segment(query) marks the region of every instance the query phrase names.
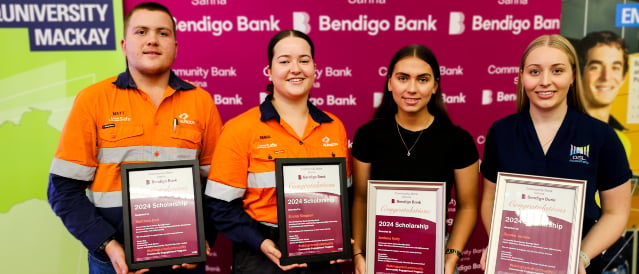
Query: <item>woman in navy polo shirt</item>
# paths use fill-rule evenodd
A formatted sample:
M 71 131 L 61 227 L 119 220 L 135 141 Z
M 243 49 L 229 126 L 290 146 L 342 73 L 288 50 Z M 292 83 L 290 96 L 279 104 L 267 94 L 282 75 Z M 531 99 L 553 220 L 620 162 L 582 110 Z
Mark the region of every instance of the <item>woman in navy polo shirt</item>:
M 579 98 L 582 87 L 581 74 L 575 51 L 567 39 L 559 35 L 543 35 L 532 41 L 524 52 L 521 60 L 517 88 L 517 112 L 494 123 L 487 134 L 481 169 L 484 181 L 481 215 L 486 231 L 490 230 L 498 172 L 506 172 L 583 180 L 587 180 L 579 273 L 601 273 L 603 266 L 600 261 L 600 254 L 617 240 L 624 230 L 628 219 L 631 201 L 630 180 L 632 174 L 622 145 L 612 129 L 606 124 L 587 115 Z M 601 196 L 601 209 L 596 205 L 594 197 L 598 189 Z

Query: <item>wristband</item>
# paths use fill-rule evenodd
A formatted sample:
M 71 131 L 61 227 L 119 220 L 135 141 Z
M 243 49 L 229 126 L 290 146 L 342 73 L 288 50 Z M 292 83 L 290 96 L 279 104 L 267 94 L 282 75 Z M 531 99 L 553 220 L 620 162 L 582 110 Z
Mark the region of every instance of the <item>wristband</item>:
M 445 254 L 453 254 L 457 255 L 461 260 L 462 257 L 462 253 L 458 250 L 454 249 L 450 249 L 450 248 L 445 250 Z
M 100 244 L 96 251 L 98 253 L 106 254 L 106 247 L 110 241 L 114 240 L 115 238 L 112 236 Z
M 584 262 L 585 263 L 584 266 L 586 269 L 590 264 L 590 259 L 586 253 L 582 251 L 580 251 L 579 256 Z
M 363 252 L 360 252 L 355 254 L 354 253 L 353 258 L 358 255 L 366 256 L 364 255 L 367 253 Z

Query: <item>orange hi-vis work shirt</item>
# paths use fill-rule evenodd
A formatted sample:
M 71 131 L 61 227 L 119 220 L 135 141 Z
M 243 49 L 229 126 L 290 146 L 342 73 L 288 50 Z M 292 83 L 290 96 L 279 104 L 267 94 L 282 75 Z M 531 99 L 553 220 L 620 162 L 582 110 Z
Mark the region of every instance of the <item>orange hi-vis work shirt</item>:
M 62 133 L 51 169 L 52 174 L 73 179 L 92 182 L 89 186 L 87 196 L 97 208 L 122 207 L 120 164 L 124 163 L 169 161 L 199 159 L 201 174 L 208 174 L 214 148 L 222 126 L 222 121 L 210 94 L 206 91 L 182 80 L 172 73 L 162 101 L 156 108 L 147 94 L 137 88 L 127 71 L 117 77 L 113 77 L 89 86 L 78 94 Z
M 308 120 L 303 136 L 299 137 L 291 127 L 279 117 L 272 104 L 270 95 L 261 106 L 253 108 L 228 121 L 225 125 L 216 148 L 205 194 L 210 197 L 228 202 L 242 198 L 244 211 L 253 219 L 262 223 L 277 224 L 277 201 L 275 171 L 275 158 L 284 158 L 343 157 L 347 159 L 346 168 L 349 188 L 351 184 L 350 176 L 351 172 L 348 145 L 347 134 L 343 124 L 336 116 L 321 111 L 309 103 L 309 113 Z

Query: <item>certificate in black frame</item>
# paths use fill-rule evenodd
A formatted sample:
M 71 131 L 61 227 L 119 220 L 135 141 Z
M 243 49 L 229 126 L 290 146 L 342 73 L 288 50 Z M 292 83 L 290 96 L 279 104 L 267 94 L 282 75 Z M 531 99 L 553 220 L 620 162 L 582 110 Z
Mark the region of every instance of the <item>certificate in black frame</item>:
M 341 157 L 333 158 L 276 158 L 276 172 L 277 205 L 279 233 L 279 247 L 282 254 L 280 265 L 288 265 L 296 263 L 308 263 L 351 258 L 352 254 L 350 218 L 347 184 L 346 159 Z M 341 240 L 341 246 L 331 246 L 330 237 L 318 240 L 314 239 L 304 239 L 289 234 L 291 228 L 296 225 L 313 234 L 313 229 L 317 230 L 330 231 L 325 225 L 332 223 L 333 228 L 342 229 L 337 233 L 331 234 L 338 244 Z M 325 191 L 326 187 L 339 192 L 327 195 Z M 322 198 L 299 198 L 305 195 L 317 195 Z M 331 210 L 329 208 L 339 206 L 339 210 Z M 293 184 L 288 181 L 299 181 L 300 183 Z M 341 216 L 329 216 L 325 216 L 336 213 Z M 299 210 L 287 212 L 287 205 L 289 210 Z M 314 218 L 320 215 L 324 218 Z M 296 216 L 302 216 L 298 220 Z M 314 216 L 309 218 L 304 216 Z M 315 226 L 324 226 L 320 228 Z
M 182 160 L 174 161 L 121 164 L 123 218 L 124 228 L 124 248 L 127 265 L 131 269 L 139 269 L 175 265 L 186 263 L 200 263 L 206 261 L 206 248 L 204 232 L 202 197 L 202 189 L 198 160 Z M 178 236 L 170 236 L 174 242 L 157 243 L 155 237 L 162 237 L 164 233 L 152 234 L 156 232 L 161 232 L 165 229 L 170 230 L 169 234 L 177 235 L 186 234 L 187 240 L 182 239 Z M 175 219 L 190 220 L 185 223 L 172 223 Z M 170 215 L 169 220 L 161 218 L 157 215 Z M 145 258 L 135 252 L 147 252 Z M 137 233 L 146 234 L 136 238 Z M 136 203 L 138 200 L 147 202 Z M 130 205 L 135 200 L 136 204 Z

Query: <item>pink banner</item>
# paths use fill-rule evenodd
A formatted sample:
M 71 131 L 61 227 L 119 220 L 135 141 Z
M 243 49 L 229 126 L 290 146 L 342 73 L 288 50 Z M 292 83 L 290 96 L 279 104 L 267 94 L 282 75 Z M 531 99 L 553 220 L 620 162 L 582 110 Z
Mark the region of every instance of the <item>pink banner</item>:
M 560 32 L 561 3 L 553 0 L 532 1 L 518 0 L 440 1 L 409 0 L 403 1 L 372 0 L 282 1 L 212 0 L 175 1 L 157 0 L 170 8 L 177 22 L 178 57 L 174 65 L 175 72 L 182 77 L 203 87 L 213 95 L 224 121 L 260 103 L 263 98 L 268 79 L 265 71 L 268 63 L 266 54 L 268 41 L 277 31 L 294 28 L 305 32 L 314 40 L 317 68 L 316 82 L 311 94 L 312 100 L 319 108 L 333 113 L 342 119 L 351 138 L 358 127 L 371 119 L 375 107 L 381 99 L 388 64 L 395 51 L 408 44 L 422 44 L 432 49 L 438 58 L 442 75 L 441 84 L 451 119 L 475 137 L 478 148 L 481 153 L 486 132 L 492 122 L 515 111 L 515 91 L 519 60 L 526 45 L 537 35 Z M 477 229 L 458 266 L 461 273 L 482 273 L 479 267 L 480 250 L 488 243 L 481 225 Z M 206 269 L 211 273 L 229 273 L 227 264 L 217 259 Z M 125 0 L 123 7 L 124 13 L 143 0 Z M 225 245 L 217 254 L 227 257 L 225 240 L 221 238 L 217 245 Z
M 395 51 L 406 45 L 417 43 L 430 47 L 438 57 L 442 72 L 441 84 L 453 120 L 478 137 L 484 134 L 491 122 L 514 111 L 515 83 L 520 56 L 528 42 L 540 34 L 559 32 L 561 7 L 553 1 L 508 1 L 490 0 L 465 2 L 463 6 L 455 2 L 425 3 L 419 0 L 396 3 L 384 0 L 282 1 L 269 1 L 197 0 L 186 2 L 161 1 L 170 8 L 177 21 L 179 49 L 174 69 L 182 77 L 198 84 L 211 92 L 219 107 L 222 117 L 226 120 L 260 103 L 268 80 L 265 70 L 268 63 L 266 52 L 269 39 L 277 31 L 294 28 L 307 32 L 314 42 L 317 73 L 315 87 L 311 93 L 314 103 L 322 109 L 336 114 L 343 120 L 351 136 L 357 128 L 371 118 L 375 105 L 385 84 L 386 67 Z M 124 0 L 124 12 L 143 0 Z

